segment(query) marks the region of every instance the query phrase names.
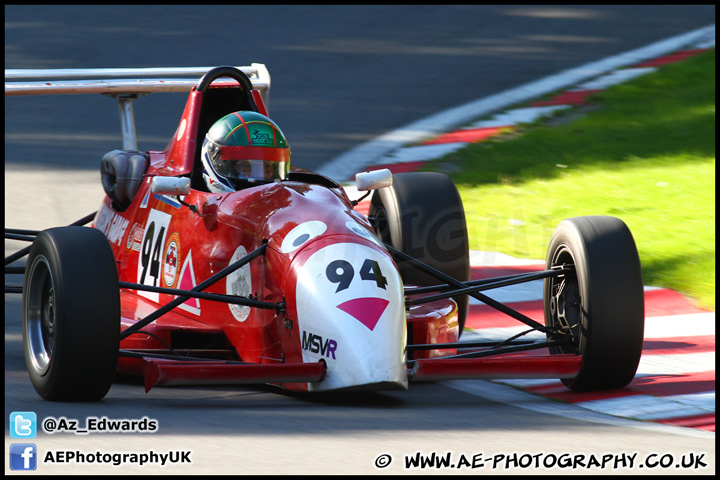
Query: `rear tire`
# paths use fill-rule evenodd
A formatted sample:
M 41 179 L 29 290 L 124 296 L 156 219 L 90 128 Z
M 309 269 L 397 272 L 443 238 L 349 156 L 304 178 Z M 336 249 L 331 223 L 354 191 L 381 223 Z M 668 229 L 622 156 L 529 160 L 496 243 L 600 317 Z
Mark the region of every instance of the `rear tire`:
M 85 227 L 61 227 L 43 231 L 36 238 L 29 253 L 23 290 L 22 333 L 26 363 L 32 384 L 42 398 L 53 401 L 98 401 L 106 395 L 112 383 L 118 359 L 120 326 L 120 307 L 118 277 L 114 257 L 108 241 L 100 231 Z
M 575 378 L 561 380 L 570 389 L 583 391 L 620 388 L 630 383 L 635 375 L 642 351 L 644 332 L 644 290 L 640 263 L 634 239 L 626 224 L 615 217 L 587 216 L 564 220 L 558 226 L 551 239 L 546 260 L 546 269 L 574 263 L 576 273 L 544 280 L 544 299 L 545 321 L 547 326 L 567 325 L 572 332 L 572 342 L 566 346 L 550 348 L 551 353 L 581 355 L 583 359 L 581 369 Z
M 395 173 L 392 186 L 376 190 L 372 197 L 369 212 L 376 234 L 385 243 L 457 280 L 464 282 L 470 279 L 468 234 L 462 201 L 452 180 L 446 175 L 434 172 Z M 423 286 L 436 285 L 442 283 L 437 279 L 404 262 L 399 262 L 399 270 L 405 284 Z M 459 336 L 463 330 L 468 310 L 469 300 L 467 295 L 452 297 L 458 305 Z

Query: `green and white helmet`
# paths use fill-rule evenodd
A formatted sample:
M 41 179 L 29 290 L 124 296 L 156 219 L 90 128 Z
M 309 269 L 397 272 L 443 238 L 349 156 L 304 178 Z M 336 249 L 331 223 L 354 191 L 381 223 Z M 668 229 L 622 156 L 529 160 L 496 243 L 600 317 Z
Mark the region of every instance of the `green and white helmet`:
M 265 115 L 250 111 L 238 111 L 227 115 L 218 120 L 209 130 L 202 145 L 201 158 L 204 179 L 211 192 L 217 193 L 234 191 L 250 182 L 269 182 L 286 179 L 290 165 L 290 150 L 284 135 L 277 125 Z

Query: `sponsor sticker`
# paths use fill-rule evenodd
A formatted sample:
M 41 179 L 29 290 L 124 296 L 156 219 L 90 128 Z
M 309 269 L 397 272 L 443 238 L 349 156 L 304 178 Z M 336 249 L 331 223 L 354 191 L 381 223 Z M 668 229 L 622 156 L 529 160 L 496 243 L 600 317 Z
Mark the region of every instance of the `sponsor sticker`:
M 135 223 L 132 228 L 126 242 L 126 248 L 139 252 L 141 248 L 144 231 L 143 227 L 139 223 Z
M 178 277 L 178 267 L 181 257 L 181 252 L 178 232 L 173 232 L 170 236 L 165 248 L 165 252 L 163 258 L 163 276 L 162 278 L 165 286 L 173 289 Z
M 104 204 L 97 218 L 95 228 L 103 232 L 103 233 L 108 239 L 110 243 L 114 243 L 119 246 L 121 245 L 121 241 L 125 234 L 129 221 L 119 214 L 114 212 L 105 205 Z
M 330 363 L 335 363 L 339 342 L 336 335 L 332 335 L 325 333 L 318 333 L 303 329 L 301 343 L 301 348 L 311 356 L 318 359 L 322 359 Z
M 248 297 L 252 290 L 252 282 L 250 268 L 248 263 L 226 277 L 226 291 L 228 295 L 233 295 L 237 296 Z M 241 305 L 228 304 L 230 310 L 235 319 L 240 322 L 244 322 L 248 318 L 250 311 L 250 307 Z M 243 246 L 239 246 L 235 251 L 230 261 L 230 264 L 235 263 L 247 254 L 247 250 Z

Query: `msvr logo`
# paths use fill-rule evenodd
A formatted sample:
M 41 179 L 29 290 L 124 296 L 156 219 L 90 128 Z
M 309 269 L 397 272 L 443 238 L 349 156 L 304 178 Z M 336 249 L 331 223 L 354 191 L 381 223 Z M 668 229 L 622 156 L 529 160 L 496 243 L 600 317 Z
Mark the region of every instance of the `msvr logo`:
M 338 346 L 336 341 L 328 338 L 323 341 L 323 337 L 309 332 L 303 331 L 301 349 L 309 351 L 312 353 L 320 353 L 321 356 L 335 360 L 335 352 Z

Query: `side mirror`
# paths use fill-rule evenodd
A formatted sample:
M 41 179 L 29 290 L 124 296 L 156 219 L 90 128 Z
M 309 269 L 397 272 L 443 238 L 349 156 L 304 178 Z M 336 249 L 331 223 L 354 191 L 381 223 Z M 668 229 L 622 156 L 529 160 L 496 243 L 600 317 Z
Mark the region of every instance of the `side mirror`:
M 375 190 L 391 186 L 393 182 L 392 172 L 388 169 L 382 169 L 378 170 L 356 173 L 356 187 L 358 191 L 364 191 Z
M 190 194 L 190 178 L 178 177 L 174 177 L 154 176 L 151 181 L 151 190 L 154 194 L 178 196 Z

